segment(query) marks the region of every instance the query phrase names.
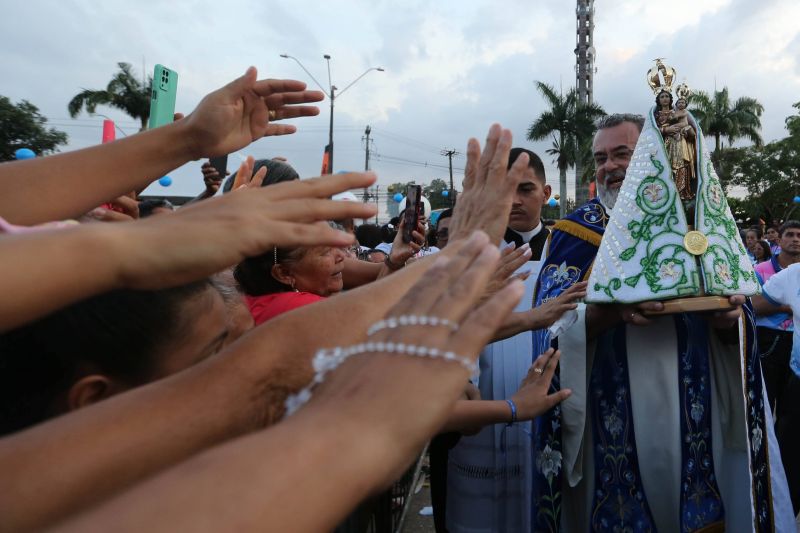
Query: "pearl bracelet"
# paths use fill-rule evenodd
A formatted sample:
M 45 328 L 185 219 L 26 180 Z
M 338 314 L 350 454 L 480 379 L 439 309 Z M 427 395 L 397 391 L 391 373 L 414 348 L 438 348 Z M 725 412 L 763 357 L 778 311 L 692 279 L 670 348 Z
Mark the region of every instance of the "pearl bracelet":
M 371 336 L 377 332 L 386 329 L 392 329 L 403 326 L 444 326 L 449 328 L 454 332 L 458 331 L 458 324 L 447 319 L 434 316 L 418 315 L 400 315 L 402 316 L 392 317 L 374 323 L 367 331 L 367 336 Z
M 338 347 L 328 350 L 322 349 L 317 352 L 312 361 L 315 375 L 310 384 L 296 394 L 289 395 L 285 402 L 286 413 L 288 417 L 309 401 L 313 388 L 322 383 L 328 373 L 333 371 L 351 356 L 366 353 L 385 353 L 407 355 L 452 361 L 461 365 L 472 375 L 477 372 L 477 364 L 470 358 L 458 355 L 450 351 L 444 351 L 434 348 L 410 344 L 390 342 L 368 342 L 345 348 Z

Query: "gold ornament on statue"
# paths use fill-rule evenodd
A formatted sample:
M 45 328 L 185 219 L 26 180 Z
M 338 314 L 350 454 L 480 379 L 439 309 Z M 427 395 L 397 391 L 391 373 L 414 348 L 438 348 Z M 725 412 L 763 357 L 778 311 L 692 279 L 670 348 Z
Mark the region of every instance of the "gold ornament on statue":
M 666 65 L 661 61 L 666 58 L 656 58 L 656 66 L 651 68 L 647 73 L 647 81 L 654 94 L 658 95 L 660 92 L 664 91 L 671 93 L 674 79 L 677 75 L 676 70 L 672 67 Z

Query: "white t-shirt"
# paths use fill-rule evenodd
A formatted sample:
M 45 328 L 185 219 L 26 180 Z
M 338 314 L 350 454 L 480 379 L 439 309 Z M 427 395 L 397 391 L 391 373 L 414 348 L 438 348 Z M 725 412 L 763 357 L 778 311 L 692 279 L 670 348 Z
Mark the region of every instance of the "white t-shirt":
M 792 354 L 791 352 L 790 367 L 800 377 L 800 263 L 794 263 L 769 278 L 762 288 L 762 294 L 769 302 L 775 305 L 788 305 L 792 310 L 794 326 Z

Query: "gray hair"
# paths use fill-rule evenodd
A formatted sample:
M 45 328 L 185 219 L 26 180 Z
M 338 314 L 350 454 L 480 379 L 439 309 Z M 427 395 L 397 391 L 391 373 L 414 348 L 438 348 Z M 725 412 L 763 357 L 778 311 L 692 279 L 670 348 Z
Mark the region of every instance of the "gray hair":
M 641 115 L 629 113 L 620 113 L 616 114 L 607 115 L 597 121 L 596 124 L 597 131 L 617 126 L 625 122 L 633 123 L 638 129 L 640 133 L 643 128 L 645 119 Z

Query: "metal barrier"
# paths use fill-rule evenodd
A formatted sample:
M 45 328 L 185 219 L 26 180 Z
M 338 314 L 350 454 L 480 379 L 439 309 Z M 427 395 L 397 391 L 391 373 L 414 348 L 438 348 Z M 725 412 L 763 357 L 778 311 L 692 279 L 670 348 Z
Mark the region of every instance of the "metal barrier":
M 417 484 L 421 474 L 421 466 L 425 452 L 424 450 L 413 465 L 389 489 L 378 495 L 363 502 L 359 506 L 340 526 L 336 528 L 335 533 L 399 533 L 402 529 L 405 518 L 414 488 Z

